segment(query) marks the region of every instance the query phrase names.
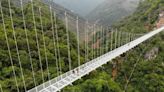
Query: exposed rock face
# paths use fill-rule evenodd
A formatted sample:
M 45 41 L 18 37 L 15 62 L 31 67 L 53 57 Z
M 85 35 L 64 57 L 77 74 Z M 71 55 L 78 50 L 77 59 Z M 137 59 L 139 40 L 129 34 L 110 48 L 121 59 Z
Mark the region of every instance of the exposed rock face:
M 116 62 L 113 64 L 112 71 L 112 78 L 114 81 L 117 75 L 118 69 L 117 65 L 118 67 L 117 63 L 118 65 L 118 62 Z
M 159 51 L 159 48 L 155 47 L 154 48 L 146 53 L 144 57 L 146 60 L 151 60 L 155 58 L 156 58 L 157 55 Z
M 159 28 L 161 27 L 164 26 L 164 11 L 162 11 L 159 15 L 159 20 L 156 25 L 158 29 Z

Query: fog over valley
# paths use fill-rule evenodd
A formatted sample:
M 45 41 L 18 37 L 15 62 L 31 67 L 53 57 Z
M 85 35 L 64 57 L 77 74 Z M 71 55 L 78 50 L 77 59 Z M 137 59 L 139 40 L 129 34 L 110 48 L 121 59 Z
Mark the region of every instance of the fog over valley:
M 100 4 L 104 2 L 106 0 L 54 0 L 54 2 L 68 9 L 73 11 L 73 12 L 77 13 L 82 16 L 84 16 L 88 14 L 90 12 Z

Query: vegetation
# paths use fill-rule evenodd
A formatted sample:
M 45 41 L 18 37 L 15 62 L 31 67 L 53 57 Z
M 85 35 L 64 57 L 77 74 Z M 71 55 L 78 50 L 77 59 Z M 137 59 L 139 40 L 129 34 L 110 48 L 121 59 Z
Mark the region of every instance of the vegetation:
M 164 85 L 164 68 L 163 64 L 164 58 L 164 47 L 163 49 L 164 43 L 164 34 L 162 31 L 162 33 L 158 35 L 130 51 L 118 58 L 114 60 L 113 61 L 113 62 L 106 65 L 94 71 L 89 75 L 75 83 L 73 86 L 65 88 L 64 92 L 162 92 L 164 91 L 163 87 Z M 135 13 L 119 22 L 114 25 L 115 29 L 116 27 L 117 29 L 125 32 L 140 33 L 146 33 L 154 29 L 157 21 L 158 21 L 158 16 L 160 12 L 164 10 L 164 4 L 163 0 L 145 0 L 141 2 L 140 2 L 139 6 L 137 9 Z M 155 47 L 159 49 L 159 51 L 157 55 L 156 53 L 156 57 L 150 60 L 148 60 L 144 57 L 146 53 L 147 53 Z M 114 79 L 112 75 L 112 70 L 113 64 L 117 64 L 117 75 Z M 132 71 L 134 67 L 134 72 L 132 72 Z
M 20 92 L 24 91 L 23 79 L 19 60 L 18 59 L 18 55 L 16 49 L 16 45 L 13 32 L 15 31 L 16 38 L 19 52 L 22 69 L 24 76 L 25 82 L 27 89 L 29 89 L 33 88 L 35 84 L 34 81 L 30 60 L 28 48 L 26 37 L 25 30 L 27 31 L 27 37 L 28 37 L 31 54 L 33 68 L 35 74 L 36 84 L 37 85 L 43 83 L 42 78 L 42 70 L 43 72 L 44 79 L 46 82 L 49 78 L 48 69 L 50 73 L 50 79 L 56 77 L 57 75 L 57 67 L 56 63 L 57 61 L 59 67 L 59 62 L 60 62 L 61 66 L 62 72 L 64 72 L 68 71 L 68 61 L 67 46 L 67 42 L 66 29 L 63 23 L 58 18 L 57 21 L 57 26 L 59 41 L 60 61 L 59 60 L 59 57 L 54 49 L 55 48 L 57 49 L 57 45 L 56 38 L 55 39 L 55 47 L 54 46 L 53 33 L 55 37 L 56 37 L 55 31 L 54 33 L 53 30 L 56 30 L 55 21 L 55 16 L 53 16 L 53 23 L 54 29 L 52 26 L 51 18 L 51 14 L 49 9 L 48 6 L 42 3 L 37 0 L 34 3 L 34 11 L 36 24 L 35 24 L 34 26 L 34 22 L 32 10 L 32 5 L 29 3 L 25 4 L 23 7 L 25 17 L 26 27 L 24 26 L 23 19 L 22 11 L 20 7 L 16 7 L 15 5 L 11 3 L 11 9 L 14 25 L 14 29 L 13 31 L 12 25 L 11 16 L 10 16 L 8 0 L 1 0 L 2 4 L 2 8 L 4 17 L 5 26 L 6 30 L 12 58 L 13 59 L 13 67 L 12 66 L 9 56 L 5 36 L 5 32 L 3 28 L 2 13 L 0 13 L 0 83 L 2 87 L 4 92 L 17 92 L 17 86 L 15 83 L 15 77 L 13 72 L 17 73 L 16 74 L 16 76 Z M 70 40 L 71 58 L 72 61 L 77 61 L 77 45 L 76 38 L 75 34 L 69 31 Z M 77 67 L 78 63 L 79 62 L 72 62 L 72 68 Z M 40 16 L 39 7 L 41 7 L 42 25 L 41 24 Z M 40 65 L 39 57 L 38 50 L 40 52 L 42 65 Z M 46 59 L 46 55 L 47 55 L 49 68 L 47 69 Z M 43 35 L 45 39 L 46 51 L 47 53 L 45 54 L 44 42 Z M 83 55 L 83 50 L 84 49 L 80 48 L 81 52 L 81 56 Z M 36 31 L 38 36 L 37 40 L 36 36 L 35 30 Z M 81 63 L 83 63 L 83 58 L 82 56 L 81 59 Z M 37 46 L 38 45 L 39 45 L 39 49 L 39 50 Z M 13 68 L 14 67 L 15 71 L 13 71 Z M 38 39 L 38 44 L 36 44 Z M 36 25 L 36 30 L 35 29 L 35 25 Z M 43 29 L 43 33 L 42 34 L 42 29 Z M 43 28 L 42 27 L 43 24 Z
M 125 17 L 130 15 L 134 12 L 137 7 L 140 0 L 123 0 L 125 1 L 119 0 L 104 0 L 104 2 L 98 6 L 87 15 L 86 18 L 94 22 L 95 21 L 96 21 L 102 24 L 108 25 L 112 25 L 117 22 L 124 18 Z
M 31 68 L 29 53 L 26 39 L 25 28 L 27 31 L 27 36 L 29 40 L 32 62 L 34 73 L 35 73 L 36 85 L 43 83 L 42 76 L 42 72 L 45 81 L 49 80 L 48 71 L 49 69 L 51 79 L 57 76 L 57 66 L 61 66 L 62 72 L 63 73 L 69 70 L 68 64 L 69 64 L 67 49 L 67 38 L 65 25 L 63 24 L 61 20 L 57 19 L 57 27 L 55 25 L 55 16 L 52 17 L 53 21 L 53 25 L 51 21 L 51 13 L 47 5 L 42 3 L 37 0 L 34 3 L 34 7 L 35 19 L 36 23 L 34 26 L 34 22 L 31 4 L 28 3 L 24 5 L 24 13 L 25 17 L 26 27 L 24 25 L 23 21 L 23 17 L 21 8 L 15 6 L 11 3 L 11 10 L 13 18 L 14 24 L 14 31 L 12 27 L 12 23 L 7 0 L 2 0 L 2 8 L 5 22 L 5 26 L 6 30 L 14 66 L 13 68 L 10 59 L 7 46 L 5 36 L 5 32 L 3 28 L 2 13 L 0 13 L 0 87 L 2 86 L 3 92 L 17 92 L 17 86 L 15 83 L 15 78 L 13 69 L 14 68 L 20 92 L 24 92 L 24 88 L 22 74 L 16 48 L 16 45 L 13 33 L 15 30 L 17 42 L 20 55 L 20 60 L 22 65 L 22 69 L 24 76 L 25 82 L 27 89 L 31 89 L 35 86 L 32 69 Z M 163 65 L 164 57 L 164 33 L 162 33 L 152 39 L 121 56 L 111 62 L 94 71 L 90 74 L 72 84 L 74 86 L 69 86 L 61 91 L 68 92 L 124 92 L 122 91 L 131 92 L 164 92 L 164 70 L 164 63 Z M 128 17 L 120 22 L 113 26 L 118 28 L 122 31 L 138 33 L 144 33 L 149 31 L 153 29 L 158 17 L 160 11 L 164 10 L 164 4 L 163 0 L 145 0 L 141 2 L 137 10 L 133 15 Z M 71 61 L 78 61 L 76 35 L 69 31 L 70 38 L 71 56 Z M 145 59 L 144 55 L 155 47 L 159 48 L 159 52 L 154 59 L 149 60 Z M 54 46 L 53 34 L 54 36 L 58 35 L 52 31 L 57 28 L 58 32 L 59 41 L 60 61 L 58 56 L 54 48 L 57 48 L 57 42 Z M 113 67 L 113 63 L 114 63 L 117 64 L 117 76 L 114 78 L 112 75 Z M 83 47 L 80 47 L 81 63 L 84 63 L 84 51 Z M 43 28 L 42 27 L 40 17 L 39 7 L 41 7 L 41 11 Z M 78 62 L 72 62 L 73 68 L 78 66 Z M 46 58 L 46 54 L 48 58 L 48 63 L 49 67 L 47 70 Z M 45 52 L 43 35 L 45 39 L 46 49 L 47 54 Z M 41 53 L 41 59 L 39 61 L 39 56 L 38 51 L 42 52 Z M 36 37 L 36 31 L 38 35 L 38 40 Z M 41 60 L 43 65 L 40 65 L 40 61 Z M 99 33 L 96 35 L 101 37 Z M 39 50 L 38 49 L 37 45 L 39 45 Z M 34 29 L 36 24 L 36 30 Z M 132 71 L 134 67 L 134 73 Z M 58 63 L 56 66 L 56 62 Z M 132 72 L 132 76 L 130 76 Z M 54 27 L 53 29 L 52 24 Z
M 115 27 L 118 27 L 120 30 L 125 31 L 129 31 L 139 33 L 147 32 L 154 29 L 156 25 L 154 24 L 157 22 L 159 13 L 164 10 L 164 1 L 162 0 L 145 0 L 141 2 L 140 2 L 139 6 L 136 11 L 135 13 L 128 17 L 116 24 L 115 23 Z

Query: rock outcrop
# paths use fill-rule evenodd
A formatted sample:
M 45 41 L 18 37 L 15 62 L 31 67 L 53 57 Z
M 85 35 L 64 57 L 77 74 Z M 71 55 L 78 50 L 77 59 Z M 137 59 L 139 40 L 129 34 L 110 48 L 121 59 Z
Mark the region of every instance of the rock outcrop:
M 155 58 L 156 58 L 157 55 L 159 51 L 159 48 L 155 47 L 154 48 L 146 53 L 144 57 L 146 60 L 151 60 Z

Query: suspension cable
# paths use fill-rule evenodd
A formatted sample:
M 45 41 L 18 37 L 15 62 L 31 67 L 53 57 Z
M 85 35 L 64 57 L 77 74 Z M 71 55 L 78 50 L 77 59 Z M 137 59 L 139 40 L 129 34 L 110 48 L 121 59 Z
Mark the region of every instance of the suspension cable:
M 104 41 L 104 27 L 102 27 L 102 56 L 104 53 L 104 44 L 105 46 Z
M 41 7 L 39 7 L 39 11 L 40 19 L 41 28 L 42 36 L 44 47 L 44 52 L 46 61 L 46 65 L 48 74 L 48 78 L 49 84 L 51 84 L 50 81 L 50 77 L 49 66 L 47 54 L 47 49 L 45 41 L 45 37 L 44 33 L 43 28 L 42 16 Z
M 51 4 L 50 5 L 50 8 L 49 6 L 51 17 L 51 24 L 53 37 L 53 43 L 55 55 L 56 65 L 56 69 L 57 75 L 58 77 L 61 73 L 62 74 L 61 62 L 60 62 L 57 57 L 58 53 L 57 55 L 56 45 L 55 36 L 54 26 L 53 15 L 52 7 Z M 51 3 L 51 0 L 50 1 L 50 4 Z
M 103 55 L 103 27 L 101 25 L 101 38 L 102 36 L 101 40 L 101 44 L 100 55 Z
M 39 61 L 42 74 L 42 82 L 44 83 L 45 82 L 44 77 L 43 68 L 41 58 L 40 50 L 38 38 L 38 35 L 36 27 L 36 21 L 35 17 L 34 10 L 33 0 L 31 0 L 32 12 L 33 20 L 35 33 L 36 40 L 38 52 L 39 57 Z M 45 89 L 45 85 L 43 85 L 44 87 Z
M 106 54 L 108 52 L 108 48 L 109 42 L 108 38 L 109 36 L 108 31 L 109 33 L 109 27 L 107 27 L 106 34 Z
M 94 59 L 94 48 L 93 50 L 94 46 L 94 25 L 96 24 L 92 25 L 92 36 L 91 43 L 92 55 L 92 59 Z
M 19 92 L 18 84 L 17 80 L 16 73 L 14 66 L 14 65 L 12 57 L 9 43 L 7 34 L 6 25 L 5 24 L 3 11 L 1 1 L 0 2 L 1 14 L 2 16 L 3 28 L 5 34 L 6 44 L 7 44 L 8 52 L 11 64 L 13 73 L 14 75 L 15 83 L 17 88 L 17 92 Z
M 58 57 L 56 46 L 55 34 L 54 27 L 53 14 L 52 10 L 52 6 L 50 6 L 51 20 L 51 24 L 53 37 L 53 43 L 55 55 L 56 65 L 56 70 L 58 77 L 61 73 L 62 75 L 61 62 L 58 60 L 57 55 Z
M 115 50 L 117 47 L 117 28 L 115 31 Z
M 88 21 L 86 21 L 85 26 L 85 62 L 89 61 L 88 60 Z
M 97 37 L 97 45 L 96 43 L 97 47 L 97 52 L 96 50 L 97 54 L 97 57 L 99 57 L 99 53 L 100 43 L 100 38 L 99 33 L 100 33 L 99 29 L 99 25 L 98 24 L 96 28 L 97 30 L 97 35 L 96 33 Z
M 60 52 L 59 41 L 58 28 L 57 23 L 57 19 L 55 11 L 54 14 L 55 27 L 56 41 L 57 46 L 58 60 L 58 61 L 62 61 L 61 60 Z M 60 66 L 60 71 L 61 69 L 61 63 L 59 62 Z M 57 67 L 57 70 L 59 70 L 58 66 Z M 56 65 L 58 65 L 58 64 L 56 61 Z
M 80 46 L 79 37 L 79 25 L 78 16 L 76 19 L 76 26 L 77 38 L 77 47 L 78 59 L 78 66 L 80 66 L 80 48 L 79 44 Z M 79 70 L 80 70 L 80 69 L 79 68 Z
M 93 59 L 95 58 L 95 54 L 96 50 L 95 52 L 96 46 L 95 47 L 96 43 L 96 24 L 94 24 L 93 29 L 94 30 L 93 37 Z
M 97 24 L 95 27 L 95 51 L 94 49 L 95 53 L 95 59 L 97 56 L 97 49 L 98 51 L 97 46 L 98 39 L 97 36 L 98 38 L 97 34 L 98 30 L 97 29 Z
M 67 12 L 65 10 L 65 19 L 66 31 L 67 39 L 67 43 L 68 55 L 69 66 L 69 70 L 73 69 L 71 67 L 71 62 L 70 49 L 70 41 L 68 27 L 68 21 Z
M 12 31 L 13 34 L 15 43 L 17 55 L 20 68 L 23 82 L 24 89 L 26 92 L 26 85 L 23 71 L 22 64 L 20 59 L 20 55 L 19 51 L 18 46 L 16 35 L 14 26 L 12 13 L 11 8 L 11 4 L 10 0 L 8 0 L 9 7 L 10 17 L 12 27 L 13 33 Z
M 119 48 L 121 45 L 121 31 L 119 31 Z
M 29 42 L 27 31 L 26 25 L 24 12 L 23 7 L 23 1 L 21 0 L 21 6 L 22 16 L 23 20 L 24 30 L 26 36 L 26 40 L 28 52 L 28 57 L 29 55 L 30 62 L 32 73 L 34 84 L 35 88 L 36 86 L 36 82 L 34 69 L 33 64 L 31 53 Z M 37 92 L 37 89 L 36 90 Z
M 98 56 L 102 55 L 101 54 L 100 51 L 101 53 L 101 28 L 99 24 L 98 29 L 99 35 L 98 33 L 99 41 L 99 45 L 98 52 Z
M 88 20 L 87 23 L 87 33 L 86 31 L 87 35 L 87 62 L 89 59 L 89 31 L 88 24 Z
M 113 30 L 112 28 L 111 35 L 111 52 L 113 49 Z

